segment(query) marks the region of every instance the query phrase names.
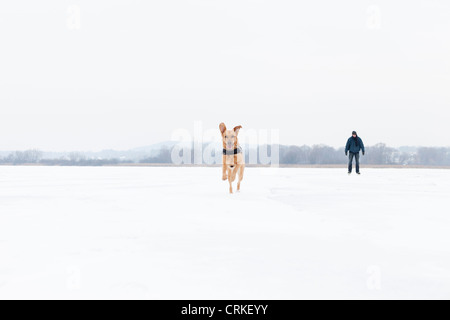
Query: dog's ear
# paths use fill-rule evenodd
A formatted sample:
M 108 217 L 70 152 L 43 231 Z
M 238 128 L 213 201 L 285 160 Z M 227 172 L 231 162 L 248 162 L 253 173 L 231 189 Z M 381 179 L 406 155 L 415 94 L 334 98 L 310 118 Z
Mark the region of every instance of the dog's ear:
M 227 130 L 227 129 L 224 123 L 220 123 L 219 128 L 222 134 Z
M 236 133 L 237 136 L 239 132 L 239 131 L 242 127 L 243 126 L 237 126 L 234 128 L 234 132 Z

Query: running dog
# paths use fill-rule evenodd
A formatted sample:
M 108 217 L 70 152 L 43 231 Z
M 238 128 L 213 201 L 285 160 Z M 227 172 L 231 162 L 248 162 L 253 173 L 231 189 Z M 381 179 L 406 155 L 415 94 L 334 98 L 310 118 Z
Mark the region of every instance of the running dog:
M 223 145 L 223 157 L 222 178 L 224 181 L 228 179 L 230 189 L 229 190 L 231 195 L 233 193 L 233 189 L 232 184 L 235 180 L 237 174 L 238 176 L 237 191 L 240 192 L 240 185 L 243 178 L 245 166 L 245 159 L 238 141 L 239 130 L 243 127 L 239 126 L 236 127 L 232 130 L 228 130 L 223 122 L 219 126 L 220 131 L 222 135 Z

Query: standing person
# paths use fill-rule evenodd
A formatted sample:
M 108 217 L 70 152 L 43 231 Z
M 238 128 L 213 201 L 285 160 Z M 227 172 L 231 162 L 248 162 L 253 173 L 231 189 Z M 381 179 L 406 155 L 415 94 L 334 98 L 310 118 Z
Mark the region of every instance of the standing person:
M 365 148 L 362 139 L 358 136 L 356 131 L 352 131 L 352 137 L 349 138 L 346 145 L 345 151 L 345 155 L 350 157 L 349 158 L 348 169 L 348 174 L 351 174 L 352 172 L 353 158 L 357 159 L 356 160 L 356 172 L 359 176 L 360 172 L 359 163 L 360 153 L 359 153 L 362 149 L 362 154 L 365 155 Z

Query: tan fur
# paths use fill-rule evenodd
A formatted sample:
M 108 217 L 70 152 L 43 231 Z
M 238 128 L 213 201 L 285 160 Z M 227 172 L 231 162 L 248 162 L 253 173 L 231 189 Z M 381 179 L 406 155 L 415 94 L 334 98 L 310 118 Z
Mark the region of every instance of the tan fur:
M 233 189 L 232 184 L 235 180 L 237 175 L 238 175 L 237 191 L 240 191 L 240 184 L 243 179 L 245 166 L 245 161 L 243 153 L 240 153 L 236 155 L 223 155 L 222 178 L 224 181 L 228 179 L 229 185 L 229 192 L 233 194 Z M 238 137 L 239 131 L 242 127 L 240 126 L 235 127 L 233 130 L 228 130 L 223 122 L 219 126 L 220 131 L 222 135 L 223 144 L 223 148 L 229 150 L 233 150 L 239 147 Z

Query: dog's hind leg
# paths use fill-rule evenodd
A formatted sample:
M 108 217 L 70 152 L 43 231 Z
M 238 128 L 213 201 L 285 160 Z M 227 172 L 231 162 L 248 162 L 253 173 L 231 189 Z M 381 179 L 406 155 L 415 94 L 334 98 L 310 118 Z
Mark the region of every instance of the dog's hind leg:
M 243 165 L 241 166 L 240 167 L 239 172 L 239 176 L 237 186 L 237 191 L 240 191 L 240 186 L 241 182 L 243 179 L 245 166 Z

